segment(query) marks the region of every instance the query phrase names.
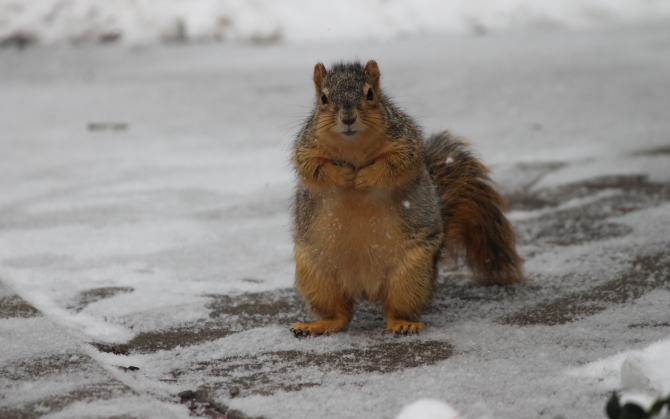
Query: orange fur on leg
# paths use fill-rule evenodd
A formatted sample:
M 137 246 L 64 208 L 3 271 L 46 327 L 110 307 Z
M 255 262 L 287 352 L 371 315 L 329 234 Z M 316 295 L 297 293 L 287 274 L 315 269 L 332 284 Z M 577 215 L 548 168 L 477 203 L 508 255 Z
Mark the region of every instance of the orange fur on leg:
M 387 326 L 386 331 L 395 334 L 417 333 L 424 329 L 424 324 L 417 321 L 419 314 L 429 305 L 434 288 L 435 269 L 435 256 L 438 250 L 437 246 L 432 246 L 428 243 L 421 243 L 405 251 L 402 261 L 398 264 L 389 278 L 383 303 Z
M 311 256 L 308 246 L 297 243 L 295 247 L 296 271 L 296 284 L 308 306 L 315 314 L 323 318 L 323 320 L 307 323 L 298 322 L 292 326 L 291 330 L 297 336 L 317 335 L 334 333 L 340 331 L 350 322 L 353 315 L 353 299 L 343 293 L 335 280 L 335 276 L 321 270 L 316 262 Z

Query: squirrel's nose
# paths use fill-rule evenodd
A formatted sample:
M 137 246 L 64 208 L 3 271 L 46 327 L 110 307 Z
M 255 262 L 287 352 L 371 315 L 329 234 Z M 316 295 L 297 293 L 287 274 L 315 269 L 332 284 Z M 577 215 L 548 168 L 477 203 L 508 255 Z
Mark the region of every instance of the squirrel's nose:
M 341 118 L 342 123 L 346 125 L 351 125 L 355 123 L 357 118 L 356 114 L 348 114 L 346 115 L 342 115 Z

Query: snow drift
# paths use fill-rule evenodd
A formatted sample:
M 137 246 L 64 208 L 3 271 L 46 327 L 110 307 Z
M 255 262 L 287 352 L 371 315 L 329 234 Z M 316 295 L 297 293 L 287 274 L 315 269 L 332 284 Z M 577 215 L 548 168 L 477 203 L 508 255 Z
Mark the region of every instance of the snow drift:
M 32 0 L 28 2 L 17 0 L 0 0 L 0 42 L 5 44 L 37 42 L 47 44 L 93 42 L 119 42 L 141 44 L 170 41 L 219 41 L 226 40 L 265 42 L 283 41 L 294 42 L 335 41 L 361 39 L 389 39 L 420 33 L 482 33 L 507 29 L 559 27 L 571 28 L 616 23 L 639 23 L 670 18 L 670 3 L 662 0 L 559 0 L 551 2 L 539 2 L 531 0 L 457 0 L 446 2 L 435 0 L 420 0 L 413 2 L 397 0 L 332 0 L 316 2 L 305 0 L 250 0 Z

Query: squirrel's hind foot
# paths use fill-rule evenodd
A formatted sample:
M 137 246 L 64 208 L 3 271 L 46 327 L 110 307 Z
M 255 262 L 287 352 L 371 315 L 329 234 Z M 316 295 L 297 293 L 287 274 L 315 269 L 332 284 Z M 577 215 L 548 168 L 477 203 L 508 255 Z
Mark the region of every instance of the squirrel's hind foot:
M 331 333 L 335 333 L 343 329 L 348 324 L 348 320 L 344 319 L 327 319 L 325 320 L 317 321 L 306 323 L 299 322 L 294 324 L 289 330 L 293 333 L 295 337 L 301 337 L 325 335 L 330 335 Z
M 305 330 L 297 328 L 292 327 L 288 330 L 293 333 L 296 338 L 300 338 L 307 337 L 311 335 L 309 331 L 310 330 Z
M 424 330 L 425 326 L 422 322 L 414 322 L 406 320 L 398 319 L 387 319 L 387 327 L 384 332 L 392 334 L 395 336 L 413 334 L 419 334 L 419 332 Z

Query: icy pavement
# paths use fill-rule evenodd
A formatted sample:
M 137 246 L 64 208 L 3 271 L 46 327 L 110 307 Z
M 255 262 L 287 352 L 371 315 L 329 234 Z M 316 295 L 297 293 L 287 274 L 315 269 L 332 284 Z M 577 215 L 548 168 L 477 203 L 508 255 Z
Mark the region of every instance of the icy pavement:
M 185 418 L 191 414 L 235 418 L 396 418 L 406 406 L 425 398 L 402 414 L 445 403 L 468 418 L 601 418 L 610 391 L 623 389 L 632 397 L 649 397 L 670 391 L 667 372 L 670 360 L 670 25 L 591 32 L 541 32 L 478 37 L 412 38 L 395 42 L 299 46 L 199 45 L 197 46 L 0 49 L 0 418 L 61 417 Z M 469 138 L 481 153 L 510 202 L 530 283 L 514 287 L 482 287 L 470 281 L 465 270 L 443 268 L 434 302 L 423 318 L 428 328 L 421 336 L 395 338 L 380 334 L 384 324 L 379 307 L 363 305 L 346 331 L 329 337 L 297 339 L 287 330 L 292 321 L 309 318 L 294 290 L 288 207 L 293 181 L 289 158 L 292 137 L 314 98 L 310 75 L 315 61 L 374 57 L 380 64 L 383 85 L 429 132 L 446 127 Z

